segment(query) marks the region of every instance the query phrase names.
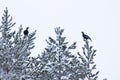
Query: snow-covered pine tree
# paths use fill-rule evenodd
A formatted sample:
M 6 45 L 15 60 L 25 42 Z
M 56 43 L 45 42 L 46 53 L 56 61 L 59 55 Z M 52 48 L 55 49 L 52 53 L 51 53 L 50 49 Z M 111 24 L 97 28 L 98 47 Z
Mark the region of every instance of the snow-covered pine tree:
M 33 47 L 34 49 L 34 42 L 33 42 L 35 38 L 34 35 L 35 37 L 35 32 L 31 33 L 25 38 L 22 32 L 23 32 L 22 30 L 22 26 L 20 27 L 18 32 L 14 31 L 12 33 L 11 28 L 16 24 L 12 22 L 12 18 L 8 13 L 8 12 L 7 8 L 6 8 L 3 15 L 1 24 L 0 29 L 1 36 L 0 37 L 0 80 L 20 80 L 25 74 L 25 70 L 28 63 L 28 59 L 30 54 L 32 53 L 30 51 Z
M 84 67 L 82 70 L 82 72 L 80 76 L 81 76 L 81 80 L 97 80 L 98 75 L 99 71 L 96 71 L 96 65 L 94 61 L 95 60 L 93 60 L 96 55 L 95 53 L 96 51 L 97 50 L 93 49 L 93 46 L 90 46 L 89 43 L 88 39 L 83 39 L 85 43 L 84 46 L 83 48 L 82 46 L 83 52 L 83 54 L 80 54 L 78 51 L 78 55 L 80 59 L 81 63 Z
M 38 56 L 39 60 L 39 66 L 40 66 L 38 70 L 37 68 L 37 73 L 38 71 L 39 75 L 36 75 L 40 77 L 40 80 L 77 80 L 79 79 L 75 79 L 77 78 L 73 76 L 76 76 L 77 72 L 75 75 L 75 70 L 77 69 L 75 69 L 77 64 L 81 64 L 80 63 L 77 59 L 77 57 L 72 54 L 70 50 L 75 49 L 76 47 L 76 43 L 75 41 L 72 45 L 68 46 L 67 47 L 68 42 L 65 42 L 65 38 L 67 37 L 62 37 L 62 32 L 63 34 L 64 29 L 60 29 L 60 27 L 57 27 L 56 29 L 55 27 L 56 39 L 54 39 L 50 37 L 48 38 L 50 39 L 45 41 L 48 43 L 47 49 L 46 47 L 45 50 L 41 55 L 39 58 Z

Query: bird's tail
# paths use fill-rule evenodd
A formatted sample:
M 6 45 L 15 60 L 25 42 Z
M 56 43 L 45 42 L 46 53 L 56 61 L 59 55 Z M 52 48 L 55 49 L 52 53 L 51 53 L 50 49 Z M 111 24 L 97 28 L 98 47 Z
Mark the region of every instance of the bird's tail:
M 93 39 L 89 38 L 91 42 L 93 41 L 91 40 Z

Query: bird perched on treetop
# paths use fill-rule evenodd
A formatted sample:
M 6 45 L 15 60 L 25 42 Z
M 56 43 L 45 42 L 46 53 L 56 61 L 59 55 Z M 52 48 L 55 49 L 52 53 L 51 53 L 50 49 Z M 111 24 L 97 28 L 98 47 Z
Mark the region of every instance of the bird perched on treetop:
M 25 36 L 28 36 L 29 30 L 28 32 L 29 27 L 27 27 L 25 31 L 24 29 L 24 32 L 23 32 Z
M 90 37 L 87 35 L 83 33 L 85 32 L 82 32 L 82 35 L 85 40 L 89 40 L 88 39 L 92 41 Z

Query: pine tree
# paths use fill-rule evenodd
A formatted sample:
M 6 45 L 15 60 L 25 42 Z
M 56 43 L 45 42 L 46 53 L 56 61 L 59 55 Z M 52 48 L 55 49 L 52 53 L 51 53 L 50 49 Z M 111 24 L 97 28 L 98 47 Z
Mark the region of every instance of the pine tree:
M 81 73 L 82 79 L 83 80 L 87 80 L 85 79 L 90 80 L 97 80 L 98 75 L 99 71 L 95 72 L 96 68 L 96 64 L 95 64 L 94 60 L 93 60 L 96 55 L 96 53 L 95 55 L 96 50 L 92 48 L 94 47 L 89 45 L 89 41 L 86 39 L 84 39 L 84 43 L 85 41 L 84 47 L 82 47 L 83 51 L 83 54 L 80 54 L 78 51 L 78 55 L 80 59 L 81 63 L 84 67 L 82 70 L 82 75 Z
M 58 28 L 55 28 L 56 37 L 58 38 L 54 39 L 50 37 L 48 38 L 50 39 L 45 41 L 48 43 L 47 49 L 46 47 L 45 50 L 39 58 L 39 63 L 40 65 L 38 66 L 41 66 L 39 72 L 40 76 L 41 76 L 40 80 L 77 80 L 79 79 L 75 79 L 74 74 L 75 76 L 74 72 L 75 73 L 76 64 L 80 64 L 80 63 L 77 59 L 77 57 L 73 55 L 70 51 L 71 50 L 76 48 L 76 43 L 75 41 L 72 45 L 68 46 L 67 47 L 68 42 L 65 42 L 66 37 L 62 37 L 62 32 L 63 34 L 64 29 L 60 29 L 60 27 L 56 27 Z
M 12 18 L 8 13 L 8 12 L 7 8 L 6 8 L 3 15 L 1 24 L 0 29 L 1 36 L 0 37 L 0 80 L 20 80 L 21 77 L 25 75 L 25 69 L 28 63 L 27 60 L 29 59 L 29 55 L 32 53 L 30 51 L 33 47 L 34 49 L 34 44 L 33 40 L 35 39 L 34 34 L 35 36 L 35 32 L 31 33 L 30 33 L 28 37 L 24 38 L 22 31 L 22 26 L 20 27 L 18 32 L 15 31 L 11 32 L 11 28 L 16 24 L 12 22 Z

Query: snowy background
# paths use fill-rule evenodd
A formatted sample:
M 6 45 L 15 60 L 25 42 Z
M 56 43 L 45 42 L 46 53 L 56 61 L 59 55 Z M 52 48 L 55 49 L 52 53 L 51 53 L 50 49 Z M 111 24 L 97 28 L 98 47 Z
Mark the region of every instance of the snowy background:
M 77 41 L 77 46 L 78 46 L 76 51 L 82 51 L 81 47 L 83 46 L 83 43 L 81 35 L 81 31 L 83 31 L 89 35 L 92 39 L 93 40 L 92 44 L 97 51 L 96 53 L 97 55 L 95 59 L 95 61 L 97 65 L 97 70 L 100 70 L 100 72 L 98 80 L 102 80 L 104 78 L 108 78 L 108 80 L 116 80 L 120 79 L 120 61 L 119 63 L 120 57 L 120 50 L 119 52 L 120 46 L 119 48 L 120 42 L 120 15 L 120 1 L 118 0 L 0 0 L 0 17 L 2 17 L 3 10 L 7 7 L 8 7 L 9 12 L 13 17 L 13 21 L 17 22 L 16 27 L 13 28 L 18 30 L 18 27 L 22 24 L 24 29 L 28 26 L 30 27 L 30 31 L 38 30 L 37 31 L 35 43 L 36 47 L 32 50 L 32 56 L 36 56 L 36 55 L 41 53 L 46 46 L 46 42 L 45 41 L 48 37 L 49 36 L 55 37 L 54 30 L 54 28 L 59 26 L 64 29 L 65 29 L 64 36 L 66 36 L 68 42 L 72 42 Z

